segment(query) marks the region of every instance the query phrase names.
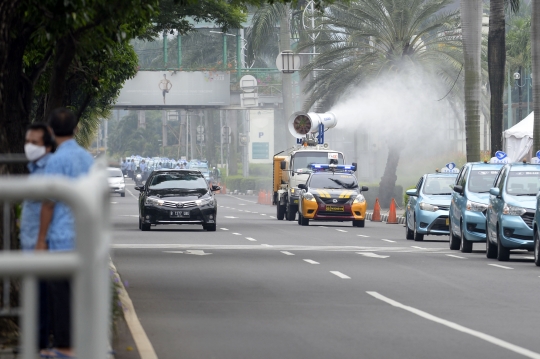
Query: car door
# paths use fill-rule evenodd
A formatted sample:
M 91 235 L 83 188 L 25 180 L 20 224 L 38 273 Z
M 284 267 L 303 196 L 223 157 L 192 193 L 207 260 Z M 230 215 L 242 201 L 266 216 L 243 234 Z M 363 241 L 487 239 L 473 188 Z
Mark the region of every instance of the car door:
M 459 223 L 457 219 L 461 217 L 461 210 L 459 206 L 459 200 L 462 195 L 455 191 L 452 191 L 452 196 L 449 214 L 451 225 L 452 226 L 451 230 L 455 233 L 454 223 Z M 458 175 L 456 179 L 455 185 L 459 185 L 466 172 L 467 166 L 463 166 Z
M 459 180 L 458 185 L 463 188 L 463 195 L 458 194 L 456 201 L 456 206 L 458 210 L 455 217 L 452 221 L 453 233 L 461 233 L 460 225 L 462 217 L 466 208 L 467 201 L 466 190 L 468 180 L 468 176 L 470 175 L 471 170 L 471 166 L 466 166 Z
M 498 188 L 500 192 L 500 196 L 495 196 L 490 194 L 490 201 L 488 209 L 487 218 L 488 226 L 491 231 L 495 232 L 498 219 L 498 215 L 504 205 L 503 202 L 501 206 L 502 198 L 502 194 L 504 187 L 505 179 L 508 171 L 507 167 L 503 167 L 494 183 L 494 187 Z
M 413 226 L 416 209 L 418 201 L 418 196 L 420 195 L 420 191 L 424 180 L 424 176 L 422 176 L 419 180 L 416 186 L 417 196 L 410 196 L 409 199 L 409 204 L 407 207 L 407 222 L 410 229 L 414 229 Z

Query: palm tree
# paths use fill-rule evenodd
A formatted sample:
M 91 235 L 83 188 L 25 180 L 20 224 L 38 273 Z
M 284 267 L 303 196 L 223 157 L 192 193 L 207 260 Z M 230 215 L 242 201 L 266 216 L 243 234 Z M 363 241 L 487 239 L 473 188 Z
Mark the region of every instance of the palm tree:
M 415 74 L 427 74 L 437 79 L 448 89 L 453 89 L 453 94 L 445 99 L 455 101 L 460 91 L 460 86 L 451 87 L 460 79 L 459 75 L 463 60 L 459 32 L 459 12 L 440 13 L 451 1 L 441 0 L 355 0 L 348 4 L 337 3 L 327 8 L 320 21 L 322 28 L 315 31 L 320 34 L 314 42 L 320 53 L 303 70 L 303 77 L 307 78 L 314 69 L 324 69 L 307 82 L 306 90 L 308 94 L 305 109 L 310 109 L 315 103 L 317 111 L 325 111 L 330 109 L 340 97 L 354 88 L 366 86 L 391 74 L 410 75 L 411 80 L 415 78 Z M 399 162 L 401 150 L 404 144 L 399 141 L 390 141 L 385 171 L 381 179 L 379 195 L 382 203 L 387 204 L 394 193 L 397 166 Z M 301 48 L 309 48 L 314 44 L 307 42 Z
M 540 43 L 540 3 L 537 1 L 532 1 L 531 32 L 532 62 L 533 88 L 533 103 L 534 117 L 533 140 L 533 152 L 540 150 Z

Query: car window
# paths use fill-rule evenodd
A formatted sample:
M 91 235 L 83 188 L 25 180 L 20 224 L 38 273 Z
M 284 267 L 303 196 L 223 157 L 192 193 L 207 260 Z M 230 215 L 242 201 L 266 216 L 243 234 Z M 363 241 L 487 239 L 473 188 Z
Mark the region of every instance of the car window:
M 468 187 L 469 191 L 479 193 L 487 193 L 494 186 L 494 182 L 496 178 L 499 171 L 495 170 L 476 170 L 472 169 L 470 174 L 468 183 Z
M 506 182 L 506 192 L 511 195 L 515 195 L 536 196 L 539 190 L 540 180 L 540 171 L 510 171 L 508 174 L 508 178 Z
M 459 182 L 458 181 L 458 185 L 462 186 L 462 188 L 464 188 L 466 187 L 468 172 L 469 174 L 470 167 L 466 167 L 465 170 L 464 170 Z
M 158 174 L 152 177 L 149 184 L 148 188 L 153 190 L 164 189 L 195 189 L 208 188 L 207 183 L 203 176 L 199 174 L 195 173 L 167 173 L 165 174 Z
M 338 173 L 333 174 L 316 175 L 312 176 L 310 182 L 309 187 L 315 188 L 334 189 L 358 189 L 358 184 L 356 179 L 353 175 Z
M 501 190 L 499 191 L 503 191 L 504 178 L 505 178 L 507 170 L 507 168 L 504 169 L 504 170 L 500 172 L 499 177 L 498 176 L 496 187 L 497 187 Z
M 119 169 L 113 168 L 115 169 L 112 168 L 108 169 L 108 176 L 111 177 L 123 177 L 123 174 L 121 170 Z
M 419 192 L 423 182 L 424 177 L 421 177 L 418 182 L 416 186 L 416 189 L 419 194 Z
M 455 183 L 455 177 L 446 176 L 442 177 L 432 176 L 428 176 L 423 187 L 423 193 L 429 195 L 434 195 L 451 194 L 453 184 Z

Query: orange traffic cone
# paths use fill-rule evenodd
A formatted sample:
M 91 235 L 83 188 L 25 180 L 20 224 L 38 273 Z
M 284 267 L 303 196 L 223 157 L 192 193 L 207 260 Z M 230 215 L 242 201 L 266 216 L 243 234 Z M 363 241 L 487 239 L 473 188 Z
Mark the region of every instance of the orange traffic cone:
M 272 193 L 271 191 L 267 191 L 266 196 L 266 200 L 265 204 L 270 205 L 272 204 Z
M 371 220 L 373 222 L 381 222 L 381 210 L 378 198 L 376 198 L 376 202 L 375 203 L 373 212 Z
M 396 212 L 396 203 L 394 198 L 392 198 L 390 206 L 390 208 L 387 221 L 386 223 L 389 224 L 398 224 Z
M 257 202 L 258 204 L 262 204 L 263 202 L 263 191 L 261 190 L 259 190 Z
M 226 186 L 224 183 L 220 192 L 220 193 L 225 194 L 227 193 Z

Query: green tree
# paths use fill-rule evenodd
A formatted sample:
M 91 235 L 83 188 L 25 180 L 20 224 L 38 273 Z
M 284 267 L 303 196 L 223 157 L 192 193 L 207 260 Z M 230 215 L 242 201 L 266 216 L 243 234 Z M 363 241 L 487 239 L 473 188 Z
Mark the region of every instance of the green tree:
M 344 94 L 354 88 L 365 86 L 389 74 L 413 74 L 419 72 L 432 75 L 450 88 L 458 77 L 462 61 L 461 42 L 455 31 L 459 23 L 458 12 L 438 14 L 450 2 L 437 0 L 418 1 L 414 0 L 406 0 L 398 2 L 390 0 L 373 1 L 367 0 L 355 0 L 348 5 L 336 3 L 327 9 L 321 19 L 321 28 L 315 44 L 320 54 L 303 69 L 303 75 L 306 79 L 314 69 L 324 69 L 308 81 L 306 89 L 308 96 L 305 106 L 306 110 L 315 105 L 319 111 L 327 111 Z M 390 144 L 385 170 L 380 183 L 381 203 L 388 203 L 395 187 L 397 166 L 399 162 L 402 143 L 396 141 Z M 300 49 L 311 48 L 312 42 L 307 42 Z M 459 87 L 454 87 L 454 91 L 459 91 Z

